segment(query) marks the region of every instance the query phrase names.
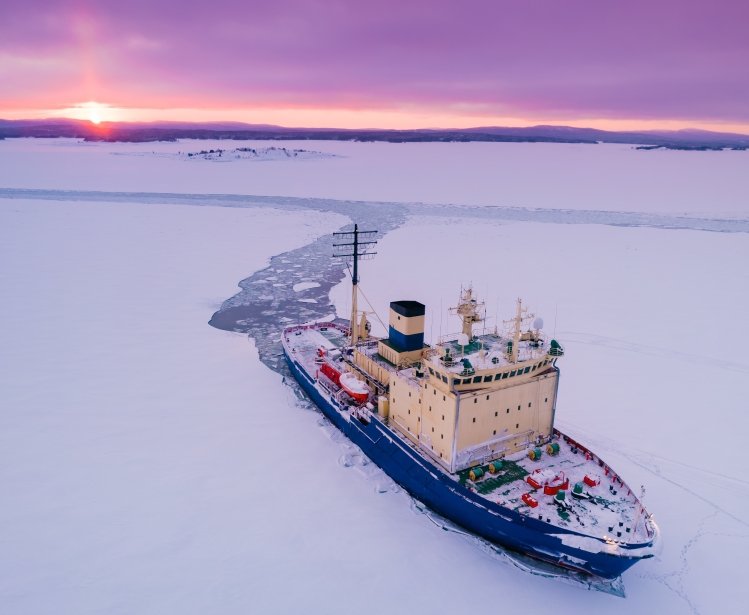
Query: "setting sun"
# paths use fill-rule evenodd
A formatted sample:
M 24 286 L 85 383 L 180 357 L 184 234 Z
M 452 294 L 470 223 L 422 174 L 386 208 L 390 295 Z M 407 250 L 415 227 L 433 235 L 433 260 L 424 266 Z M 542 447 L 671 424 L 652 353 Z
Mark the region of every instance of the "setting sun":
M 64 117 L 68 117 L 83 120 L 87 120 L 97 125 L 105 121 L 117 121 L 122 119 L 120 109 L 109 105 L 93 101 L 80 103 L 68 108 L 62 110 L 60 114 Z

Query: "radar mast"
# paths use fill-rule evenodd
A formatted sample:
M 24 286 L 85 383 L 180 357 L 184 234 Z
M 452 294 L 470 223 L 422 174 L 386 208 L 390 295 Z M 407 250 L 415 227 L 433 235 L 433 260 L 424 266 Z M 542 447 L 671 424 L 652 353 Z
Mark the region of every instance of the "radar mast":
M 461 293 L 459 302 L 456 307 L 449 308 L 450 313 L 457 315 L 462 319 L 462 334 L 467 336 L 469 344 L 473 337 L 472 327 L 474 323 L 483 322 L 484 320 L 485 306 L 484 302 L 479 302 L 474 298 L 472 285 L 465 289 L 461 288 Z

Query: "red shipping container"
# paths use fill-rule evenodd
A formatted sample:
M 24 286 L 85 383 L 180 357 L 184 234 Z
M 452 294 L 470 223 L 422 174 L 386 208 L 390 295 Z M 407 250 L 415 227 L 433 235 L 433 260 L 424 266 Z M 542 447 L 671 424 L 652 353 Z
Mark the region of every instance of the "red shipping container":
M 538 501 L 533 498 L 529 493 L 527 493 L 522 495 L 522 499 L 525 504 L 532 508 L 534 508 L 538 506 Z
M 539 489 L 542 485 L 535 479 L 534 479 L 532 475 L 527 475 L 529 476 L 526 476 L 525 480 L 529 485 L 535 489 Z

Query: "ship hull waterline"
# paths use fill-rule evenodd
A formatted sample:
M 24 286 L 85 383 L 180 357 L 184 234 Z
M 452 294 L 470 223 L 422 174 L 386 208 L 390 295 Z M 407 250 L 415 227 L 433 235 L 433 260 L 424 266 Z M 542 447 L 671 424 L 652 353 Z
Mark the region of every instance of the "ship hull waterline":
M 561 567 L 608 579 L 616 578 L 640 560 L 653 555 L 627 555 L 628 550 L 635 552 L 650 547 L 652 543 L 612 546 L 618 553 L 605 552 L 608 545 L 601 543 L 601 551 L 595 552 L 573 546 L 576 536 L 588 541 L 595 539 L 574 533 L 522 514 L 484 499 L 468 490 L 420 457 L 395 435 L 375 415 L 366 423 L 340 412 L 332 399 L 326 398 L 315 385 L 314 381 L 297 361 L 284 349 L 284 356 L 293 375 L 305 392 L 331 422 L 363 451 L 367 457 L 413 497 L 438 514 L 474 534 L 492 543 Z M 567 536 L 566 545 L 560 536 Z

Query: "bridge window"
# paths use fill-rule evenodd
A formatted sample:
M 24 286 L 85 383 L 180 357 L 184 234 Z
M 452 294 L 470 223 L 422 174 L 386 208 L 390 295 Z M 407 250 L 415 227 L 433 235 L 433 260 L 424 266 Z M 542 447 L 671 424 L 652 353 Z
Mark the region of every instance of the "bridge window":
M 498 380 L 501 379 L 502 375 L 501 373 L 498 373 L 494 375 L 494 380 Z
M 473 383 L 480 383 L 482 379 L 481 376 L 478 376 L 473 378 Z
M 490 382 L 492 381 L 492 377 L 491 375 L 487 375 L 486 377 L 485 375 L 483 381 L 486 382 Z

